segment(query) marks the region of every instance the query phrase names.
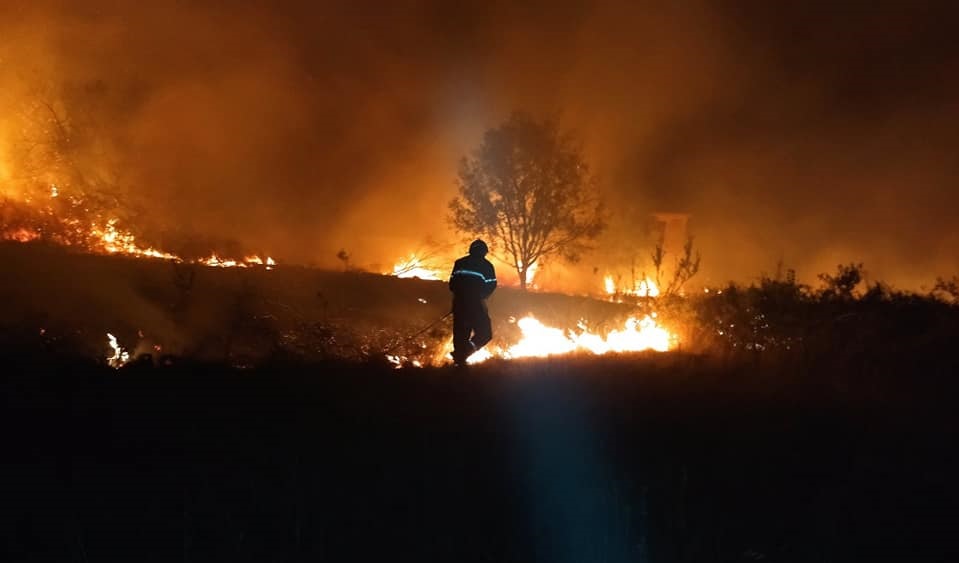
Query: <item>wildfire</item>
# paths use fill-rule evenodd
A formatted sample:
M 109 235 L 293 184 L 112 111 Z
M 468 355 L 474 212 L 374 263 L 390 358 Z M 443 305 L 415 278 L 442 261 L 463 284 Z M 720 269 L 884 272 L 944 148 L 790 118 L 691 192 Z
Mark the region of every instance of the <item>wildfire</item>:
M 248 256 L 243 259 L 243 262 L 247 265 L 265 265 L 267 270 L 272 270 L 276 263 L 271 257 L 267 257 L 265 261 L 261 259 L 257 254 L 252 256 Z
M 654 298 L 660 296 L 660 289 L 653 279 L 647 278 L 637 281 L 634 288 L 618 288 L 612 275 L 607 275 L 604 279 L 604 288 L 606 293 L 611 296 L 620 295 L 629 295 L 641 297 L 649 297 Z
M 447 278 L 447 271 L 435 268 L 433 264 L 429 262 L 424 258 L 418 256 L 414 253 L 400 259 L 395 263 L 391 272 L 385 272 L 384 275 L 389 275 L 400 278 L 416 278 L 424 280 L 436 280 L 445 281 Z M 538 289 L 538 285 L 534 283 L 535 276 L 539 268 L 539 262 L 532 264 L 527 271 L 527 287 L 533 289 Z M 452 266 L 452 259 L 448 263 Z M 440 262 L 440 259 L 436 259 L 435 262 Z
M 588 353 L 599 355 L 648 351 L 665 352 L 675 348 L 679 338 L 657 322 L 655 313 L 640 318 L 629 316 L 621 329 L 615 329 L 603 335 L 592 331 L 581 321 L 576 330 L 566 330 L 546 325 L 530 314 L 516 321 L 522 335 L 516 343 L 506 346 L 491 345 L 479 350 L 469 358 L 468 364 L 478 364 L 493 358 L 506 359 L 559 356 L 575 353 Z M 433 361 L 441 362 L 447 359 L 453 347 L 450 340 Z M 398 366 L 402 364 L 400 357 L 387 357 L 390 361 Z
M 486 351 L 482 350 L 470 358 L 469 363 L 479 363 L 493 357 L 508 359 L 530 357 L 544 357 L 568 354 L 575 352 L 587 352 L 598 355 L 610 353 L 640 352 L 650 350 L 662 352 L 668 351 L 675 345 L 676 339 L 669 331 L 658 324 L 653 313 L 640 319 L 629 317 L 621 330 L 611 330 L 605 337 L 589 330 L 587 326 L 581 322 L 576 330 L 564 330 L 546 325 L 530 315 L 518 320 L 517 324 L 523 335 L 518 342 L 504 349 L 493 347 Z
M 272 270 L 276 263 L 271 257 L 267 257 L 265 261 L 256 255 L 244 257 L 242 260 L 220 258 L 215 252 L 210 257 L 198 260 L 198 263 L 211 267 L 220 267 L 227 268 L 232 267 L 247 268 L 253 266 L 260 266 L 265 265 L 267 270 Z
M 257 255 L 248 256 L 241 259 L 221 258 L 215 253 L 206 259 L 186 260 L 175 254 L 162 251 L 152 247 L 145 247 L 138 244 L 134 234 L 117 228 L 118 219 L 111 219 L 103 225 L 92 224 L 87 232 L 88 243 L 84 249 L 93 253 L 117 254 L 132 257 L 161 259 L 193 263 L 214 267 L 240 267 L 265 266 L 265 270 L 272 270 L 276 264 L 275 260 L 268 256 L 265 260 Z M 21 227 L 0 231 L 0 240 L 14 241 L 24 243 L 43 239 L 44 235 L 39 231 Z M 51 240 L 62 244 L 71 245 L 54 235 Z
M 113 352 L 112 356 L 107 356 L 106 360 L 111 367 L 118 369 L 127 363 L 130 358 L 129 353 L 119 345 L 116 337 L 110 333 L 107 333 L 108 343 Z
M 24 243 L 39 239 L 41 235 L 38 232 L 29 230 L 24 228 L 19 228 L 6 231 L 2 233 L 3 240 L 14 241 Z
M 19 213 L 9 214 L 14 220 L 13 224 L 0 224 L 0 240 L 14 241 L 23 243 L 38 240 L 44 240 L 58 244 L 81 248 L 91 253 L 104 254 L 115 254 L 139 258 L 151 258 L 193 263 L 217 267 L 242 267 L 263 266 L 270 271 L 277 263 L 270 257 L 263 259 L 257 255 L 246 256 L 242 259 L 222 258 L 215 253 L 205 259 L 189 259 L 140 243 L 132 232 L 119 228 L 119 218 L 101 219 L 81 219 L 74 211 L 84 205 L 84 197 L 67 195 L 67 191 L 52 183 L 47 194 L 49 199 L 36 200 L 30 197 L 21 198 L 21 203 L 29 205 Z M 68 203 L 58 203 L 53 200 L 64 200 Z
M 660 290 L 654 281 L 648 278 L 639 282 L 636 289 L 636 295 L 643 297 L 658 297 L 660 294 Z
M 118 253 L 130 256 L 180 260 L 177 256 L 151 248 L 143 248 L 137 245 L 135 236 L 128 232 L 121 231 L 116 227 L 117 219 L 112 219 L 107 222 L 106 226 L 102 228 L 96 225 L 91 226 L 90 233 L 102 250 L 110 254 Z
M 180 262 L 189 262 L 214 267 L 233 267 L 246 268 L 254 266 L 264 266 L 268 270 L 272 270 L 276 263 L 271 257 L 267 257 L 265 261 L 257 255 L 247 256 L 240 260 L 229 258 L 220 258 L 215 252 L 208 258 L 188 261 L 174 254 L 161 251 L 151 247 L 144 248 L 138 245 L 135 237 L 131 232 L 119 230 L 116 226 L 117 220 L 111 218 L 103 228 L 96 225 L 91 226 L 90 233 L 94 241 L 93 249 L 99 249 L 109 254 L 121 254 L 126 256 L 164 259 Z
M 607 275 L 604 279 L 604 286 L 605 290 L 608 295 L 612 295 L 616 294 L 616 287 L 614 279 L 611 275 Z
M 540 265 L 539 262 L 533 262 L 529 267 L 526 272 L 527 284 L 528 287 L 534 289 L 538 289 L 538 286 L 534 282 L 535 277 Z M 520 266 L 522 267 L 522 262 L 520 262 Z
M 437 270 L 427 267 L 424 263 L 422 259 L 411 253 L 409 257 L 402 259 L 394 265 L 391 275 L 400 278 L 418 278 L 424 280 L 439 280 L 443 279 L 443 274 Z

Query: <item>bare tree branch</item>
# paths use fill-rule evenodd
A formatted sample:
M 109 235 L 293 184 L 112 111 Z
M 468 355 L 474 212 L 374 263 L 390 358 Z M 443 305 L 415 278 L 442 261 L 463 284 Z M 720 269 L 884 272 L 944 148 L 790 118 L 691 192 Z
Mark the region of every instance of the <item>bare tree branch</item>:
M 571 136 L 562 135 L 553 120 L 538 121 L 526 115 L 517 113 L 501 126 L 487 131 L 482 144 L 472 155 L 462 161 L 458 178 L 459 195 L 450 202 L 450 221 L 455 228 L 470 235 L 485 235 L 508 256 L 519 277 L 521 286 L 526 289 L 529 269 L 543 259 L 555 255 L 573 261 L 605 227 L 602 207 L 592 193 L 595 185 L 581 151 Z

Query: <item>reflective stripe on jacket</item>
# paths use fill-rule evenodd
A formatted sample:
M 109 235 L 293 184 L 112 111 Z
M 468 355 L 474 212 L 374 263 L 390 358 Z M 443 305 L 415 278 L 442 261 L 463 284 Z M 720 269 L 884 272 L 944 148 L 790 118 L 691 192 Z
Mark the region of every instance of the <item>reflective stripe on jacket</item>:
M 468 255 L 457 260 L 454 265 L 449 280 L 449 286 L 455 297 L 468 299 L 472 298 L 485 299 L 495 291 L 497 283 L 494 266 L 485 258 Z

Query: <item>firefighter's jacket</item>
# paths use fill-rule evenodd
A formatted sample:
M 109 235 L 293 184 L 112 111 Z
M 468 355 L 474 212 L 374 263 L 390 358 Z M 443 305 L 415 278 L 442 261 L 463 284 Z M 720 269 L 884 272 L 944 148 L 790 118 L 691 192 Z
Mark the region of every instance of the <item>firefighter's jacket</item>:
M 449 281 L 449 287 L 457 301 L 469 301 L 486 299 L 493 293 L 497 286 L 497 282 L 493 265 L 483 257 L 468 255 L 456 260 Z

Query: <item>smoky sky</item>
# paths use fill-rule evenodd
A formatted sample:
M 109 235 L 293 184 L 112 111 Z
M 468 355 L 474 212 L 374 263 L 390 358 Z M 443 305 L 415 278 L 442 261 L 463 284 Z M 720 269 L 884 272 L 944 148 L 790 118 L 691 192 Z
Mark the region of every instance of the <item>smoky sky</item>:
M 347 249 L 359 265 L 388 264 L 429 237 L 454 240 L 444 220 L 448 200 L 454 195 L 457 160 L 481 142 L 482 133 L 516 110 L 558 117 L 563 127 L 578 135 L 612 214 L 600 251 L 582 261 L 585 267 L 616 268 L 615 257 L 636 251 L 632 227 L 653 211 L 686 212 L 703 257 L 704 280 L 748 279 L 783 262 L 808 277 L 842 262 L 863 261 L 872 276 L 908 286 L 959 270 L 958 196 L 959 48 L 951 28 L 956 15 L 949 2 L 454 2 L 438 1 L 358 2 L 233 1 L 155 2 L 7 2 L 0 9 L 0 80 L 5 84 L 4 108 L 39 91 L 67 97 L 96 115 L 104 165 L 117 168 L 118 187 L 164 227 L 226 238 L 294 262 L 334 265 L 339 248 Z

